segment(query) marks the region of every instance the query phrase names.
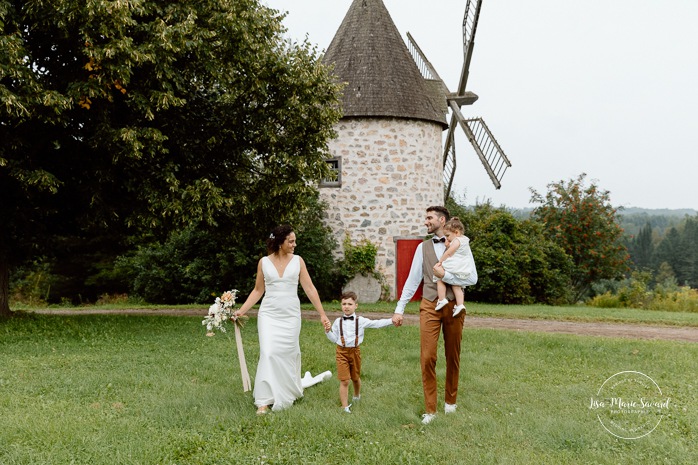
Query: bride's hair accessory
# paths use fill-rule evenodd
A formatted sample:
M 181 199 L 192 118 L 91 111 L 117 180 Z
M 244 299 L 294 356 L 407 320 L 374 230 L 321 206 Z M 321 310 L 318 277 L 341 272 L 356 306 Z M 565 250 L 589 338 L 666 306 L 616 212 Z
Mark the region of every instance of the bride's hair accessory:
M 269 237 L 269 239 L 275 239 L 275 237 L 273 233 L 271 233 Z

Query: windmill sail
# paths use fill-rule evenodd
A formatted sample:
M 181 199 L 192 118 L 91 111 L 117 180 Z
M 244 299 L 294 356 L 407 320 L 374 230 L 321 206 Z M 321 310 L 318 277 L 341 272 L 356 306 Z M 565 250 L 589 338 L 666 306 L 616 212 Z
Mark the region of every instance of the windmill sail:
M 470 65 L 474 46 L 474 40 L 479 18 L 482 0 L 467 0 L 462 26 L 463 36 L 463 50 L 464 56 L 462 69 L 457 92 L 452 94 L 409 32 L 407 33 L 409 50 L 422 75 L 426 79 L 435 80 L 439 82 L 446 97 L 447 103 L 451 111 L 450 123 L 444 146 L 443 158 L 445 198 L 450 196 L 456 169 L 455 128 L 460 126 L 473 147 L 496 189 L 500 188 L 503 175 L 511 165 L 509 160 L 487 126 L 482 118 L 476 118 L 466 119 L 459 108 L 463 105 L 469 105 L 475 102 L 478 97 L 474 93 L 466 91 Z

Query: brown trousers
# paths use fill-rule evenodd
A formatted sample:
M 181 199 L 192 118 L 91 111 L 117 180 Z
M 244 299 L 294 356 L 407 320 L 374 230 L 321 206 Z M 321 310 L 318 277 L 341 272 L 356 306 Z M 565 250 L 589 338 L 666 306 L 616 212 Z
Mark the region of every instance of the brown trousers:
M 453 318 L 453 309 L 456 301 L 451 301 L 439 311 L 435 311 L 436 301 L 430 301 L 423 298 L 420 304 L 420 329 L 421 351 L 420 355 L 425 406 L 426 413 L 436 413 L 437 399 L 437 387 L 436 372 L 437 350 L 440 332 L 443 331 L 446 363 L 445 402 L 451 404 L 455 404 L 457 400 L 459 377 L 461 342 L 465 316 L 465 312 L 461 312 L 457 317 Z

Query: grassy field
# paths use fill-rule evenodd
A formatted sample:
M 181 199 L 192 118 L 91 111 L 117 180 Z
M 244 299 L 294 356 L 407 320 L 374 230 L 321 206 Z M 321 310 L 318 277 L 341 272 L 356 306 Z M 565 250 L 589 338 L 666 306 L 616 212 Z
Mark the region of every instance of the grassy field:
M 620 464 L 641 463 L 696 464 L 698 344 L 627 340 L 487 330 L 465 330 L 458 412 L 440 416 L 429 426 L 419 424 L 423 411 L 417 326 L 369 330 L 363 347 L 363 399 L 351 415 L 340 412 L 337 379 L 309 388 L 292 409 L 257 418 L 251 394 L 242 391 L 233 341 L 222 335 L 207 339 L 198 317 L 83 315 L 76 316 L 26 315 L 0 322 L 0 464 L 24 464 L 406 464 L 445 463 L 464 464 Z M 652 377 L 672 402 L 657 430 L 639 440 L 620 440 L 605 431 L 588 405 L 606 378 L 624 370 L 637 370 Z M 304 369 L 315 373 L 334 368 L 334 350 L 317 322 L 304 322 L 301 337 Z M 253 376 L 258 353 L 255 319 L 242 329 L 249 367 Z M 443 381 L 443 360 L 438 361 L 439 380 Z M 440 384 L 440 410 L 444 397 Z
M 569 306 L 565 307 L 540 305 L 506 305 L 488 304 L 467 302 L 467 313 L 472 316 L 570 321 L 619 323 L 698 327 L 698 313 L 684 312 L 665 312 L 661 311 L 625 308 L 621 309 L 612 309 L 583 306 Z M 392 313 L 395 308 L 395 302 L 381 302 L 374 304 L 363 304 L 359 307 L 362 312 L 381 312 Z M 410 302 L 406 309 L 406 313 L 419 314 L 419 302 Z M 339 303 L 327 303 L 324 308 L 332 310 L 340 310 Z M 307 309 L 312 309 L 311 305 L 303 306 Z
M 698 327 L 698 313 L 684 312 L 674 312 L 625 308 L 612 309 L 583 306 L 569 306 L 565 307 L 540 305 L 507 305 L 487 304 L 467 302 L 468 314 L 472 316 L 570 321 L 587 322 L 596 322 Z M 117 311 L 123 309 L 169 310 L 171 309 L 190 310 L 194 309 L 204 311 L 209 305 L 197 304 L 172 306 L 140 304 L 126 301 L 116 303 L 78 307 L 49 307 L 53 309 L 84 311 L 88 311 L 97 309 Z M 360 304 L 360 313 L 393 313 L 395 308 L 395 302 L 379 302 L 374 304 Z M 340 305 L 338 301 L 324 303 L 325 309 L 329 311 L 340 311 Z M 410 302 L 406 309 L 406 313 L 418 314 L 419 302 Z M 19 310 L 36 310 L 36 307 L 16 303 L 13 308 Z M 313 310 L 312 305 L 303 303 L 302 308 L 306 310 Z

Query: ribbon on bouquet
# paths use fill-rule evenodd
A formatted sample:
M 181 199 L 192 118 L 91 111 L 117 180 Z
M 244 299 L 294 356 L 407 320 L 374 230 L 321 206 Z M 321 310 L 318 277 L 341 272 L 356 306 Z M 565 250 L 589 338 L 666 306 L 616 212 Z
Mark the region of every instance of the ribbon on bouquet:
M 244 353 L 240 329 L 240 326 L 237 321 L 234 323 L 235 331 L 235 337 L 237 349 L 238 357 L 240 365 L 241 375 L 243 386 L 244 393 L 251 390 L 251 382 L 246 363 Z

